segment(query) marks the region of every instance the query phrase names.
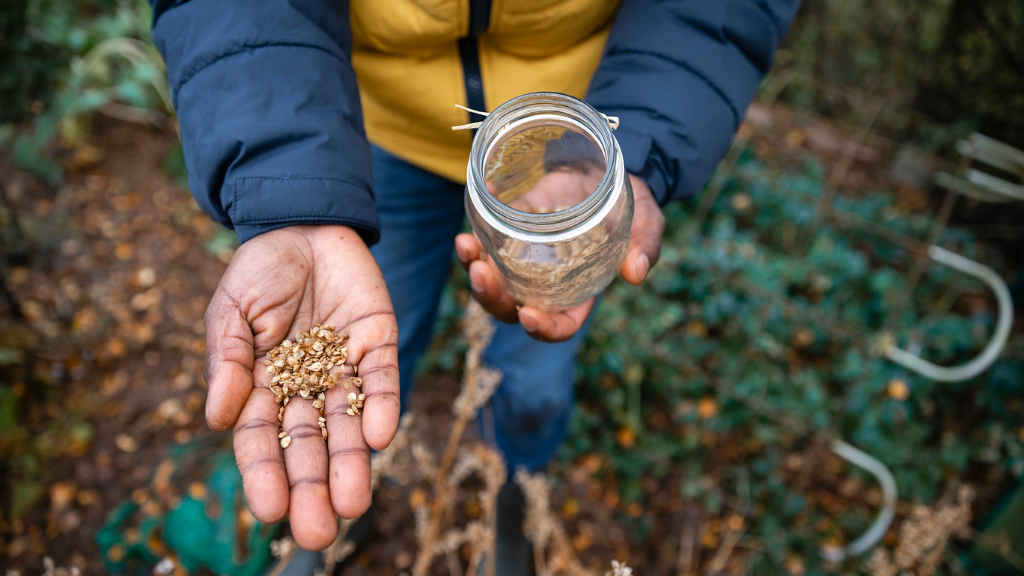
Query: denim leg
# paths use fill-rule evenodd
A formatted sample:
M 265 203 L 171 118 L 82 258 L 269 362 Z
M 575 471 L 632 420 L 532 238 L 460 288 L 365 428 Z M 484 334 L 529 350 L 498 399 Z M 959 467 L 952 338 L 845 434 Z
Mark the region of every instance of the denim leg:
M 381 241 L 370 249 L 383 273 L 395 312 L 399 330 L 398 360 L 400 373 L 401 405 L 405 410 L 414 384 L 413 376 L 418 362 L 430 343 L 440 297 L 449 275 L 453 259 L 454 245 L 453 240 L 460 230 L 464 216 L 463 186 L 414 166 L 375 146 L 371 150 L 376 201 L 381 224 Z
M 544 343 L 533 339 L 517 324 L 512 325 L 499 322 L 491 344 L 483 356 L 484 363 L 503 372 L 503 378 L 490 403 L 490 415 L 486 406 L 482 415 L 482 432 L 485 438 L 493 440 L 506 459 L 511 475 L 520 465 L 531 471 L 544 470 L 566 437 L 574 403 L 574 386 L 576 373 L 575 358 L 590 325 L 589 318 L 580 331 L 569 340 L 561 343 Z M 493 418 L 493 439 L 489 427 Z
M 415 167 L 377 147 L 372 147 L 372 156 L 376 198 L 382 229 L 381 240 L 371 250 L 382 270 L 396 314 L 399 330 L 399 363 L 402 407 L 407 407 L 417 363 L 430 343 L 440 297 L 452 264 L 453 238 L 461 229 L 464 216 L 463 186 Z M 574 402 L 575 357 L 590 324 L 590 320 L 570 341 L 555 344 L 538 342 L 529 337 L 518 324 L 510 325 L 498 322 L 494 337 L 483 358 L 485 364 L 501 371 L 504 377 L 482 417 L 483 436 L 496 444 L 508 463 L 510 472 L 523 465 L 532 471 L 544 469 L 566 436 Z

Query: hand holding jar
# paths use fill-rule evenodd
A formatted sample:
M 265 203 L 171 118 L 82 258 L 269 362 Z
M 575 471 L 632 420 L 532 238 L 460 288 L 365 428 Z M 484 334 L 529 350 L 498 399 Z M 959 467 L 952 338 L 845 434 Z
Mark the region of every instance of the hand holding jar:
M 641 179 L 625 173 L 619 148 L 605 119 L 586 103 L 560 94 L 537 93 L 519 97 L 500 106 L 482 124 L 474 142 L 467 178 L 466 210 L 475 234 L 463 234 L 455 239 L 458 259 L 469 272 L 475 298 L 494 316 L 506 322 L 519 321 L 534 338 L 547 341 L 565 341 L 580 329 L 593 305 L 594 299 L 620 272 L 629 283 L 639 285 L 659 256 L 664 219 L 651 192 Z

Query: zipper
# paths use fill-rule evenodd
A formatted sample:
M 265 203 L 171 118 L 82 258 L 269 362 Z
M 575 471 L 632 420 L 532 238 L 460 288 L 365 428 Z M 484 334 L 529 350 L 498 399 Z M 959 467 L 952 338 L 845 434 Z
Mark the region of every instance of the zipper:
M 491 0 L 469 0 L 469 23 L 467 35 L 459 39 L 457 44 L 464 75 L 464 83 L 467 100 L 467 107 L 477 110 L 487 111 L 484 95 L 479 54 L 479 37 L 488 29 L 491 13 Z M 476 115 L 467 113 L 470 122 L 481 120 Z

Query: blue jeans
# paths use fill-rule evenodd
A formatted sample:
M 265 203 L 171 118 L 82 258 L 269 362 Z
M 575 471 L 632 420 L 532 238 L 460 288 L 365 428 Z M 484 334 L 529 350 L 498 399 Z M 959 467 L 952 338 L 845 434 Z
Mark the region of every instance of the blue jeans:
M 382 228 L 381 241 L 371 249 L 383 273 L 396 314 L 399 330 L 399 363 L 402 407 L 407 407 L 413 385 L 416 366 L 430 343 L 440 298 L 453 264 L 454 238 L 462 228 L 464 217 L 464 186 L 416 167 L 377 147 L 372 148 L 372 162 L 376 199 Z M 564 343 L 542 343 L 530 338 L 520 326 L 497 322 L 496 333 L 483 358 L 487 365 L 501 371 L 504 377 L 485 411 L 484 436 L 494 442 L 507 461 L 511 473 L 520 465 L 534 471 L 545 468 L 566 435 L 574 401 L 575 357 L 586 332 L 586 327 Z

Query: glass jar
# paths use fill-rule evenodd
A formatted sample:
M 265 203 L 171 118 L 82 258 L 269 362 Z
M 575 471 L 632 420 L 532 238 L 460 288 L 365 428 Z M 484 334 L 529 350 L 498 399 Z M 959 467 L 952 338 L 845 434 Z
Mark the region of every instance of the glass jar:
M 522 304 L 548 311 L 560 311 L 582 303 L 604 290 L 616 276 L 628 248 L 633 211 L 633 194 L 623 164 L 621 152 L 607 120 L 591 106 L 571 96 L 555 93 L 531 93 L 509 100 L 490 113 L 479 128 L 473 142 L 468 168 L 465 201 L 469 223 L 502 276 L 507 290 Z

